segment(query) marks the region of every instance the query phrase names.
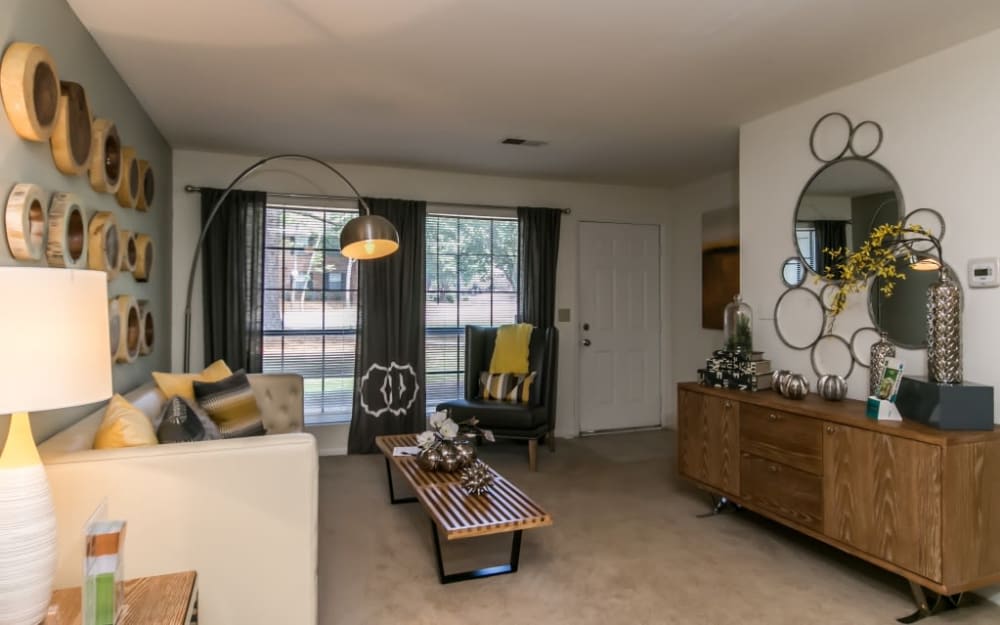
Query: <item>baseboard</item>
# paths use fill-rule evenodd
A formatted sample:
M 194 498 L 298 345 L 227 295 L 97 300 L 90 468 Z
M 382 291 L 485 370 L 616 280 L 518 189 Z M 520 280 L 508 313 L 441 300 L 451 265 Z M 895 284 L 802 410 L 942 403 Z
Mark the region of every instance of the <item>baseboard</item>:
M 327 456 L 336 456 L 347 455 L 347 449 L 344 447 L 322 447 L 318 449 L 318 454 L 320 457 Z

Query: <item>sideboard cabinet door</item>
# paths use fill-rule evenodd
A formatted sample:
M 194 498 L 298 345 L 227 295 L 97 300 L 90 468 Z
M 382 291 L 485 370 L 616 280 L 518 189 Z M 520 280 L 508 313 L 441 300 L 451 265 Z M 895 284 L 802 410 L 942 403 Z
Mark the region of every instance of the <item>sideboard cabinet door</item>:
M 941 449 L 937 446 L 852 427 L 828 423 L 824 427 L 824 533 L 830 537 L 935 581 L 942 579 L 941 531 Z
M 738 495 L 740 479 L 739 422 L 739 403 L 727 399 L 685 391 L 681 391 L 678 397 L 678 461 L 681 474 L 726 493 Z

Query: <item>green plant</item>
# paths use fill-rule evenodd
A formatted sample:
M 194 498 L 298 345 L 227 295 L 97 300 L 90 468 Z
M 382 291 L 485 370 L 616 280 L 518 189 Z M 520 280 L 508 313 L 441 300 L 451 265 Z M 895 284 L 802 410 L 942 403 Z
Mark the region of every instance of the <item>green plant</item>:
M 725 347 L 727 351 L 743 351 L 748 352 L 752 351 L 752 334 L 751 321 L 749 317 L 743 315 L 739 315 L 736 320 L 736 325 L 734 333 L 728 340 Z

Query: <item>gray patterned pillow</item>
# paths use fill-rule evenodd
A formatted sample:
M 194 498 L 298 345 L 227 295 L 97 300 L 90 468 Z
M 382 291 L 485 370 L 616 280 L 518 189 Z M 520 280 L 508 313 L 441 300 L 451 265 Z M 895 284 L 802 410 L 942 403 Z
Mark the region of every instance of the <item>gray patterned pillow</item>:
M 179 396 L 175 396 L 166 401 L 155 424 L 159 443 L 172 443 L 219 439 L 221 436 L 218 428 L 208 415 L 196 405 Z

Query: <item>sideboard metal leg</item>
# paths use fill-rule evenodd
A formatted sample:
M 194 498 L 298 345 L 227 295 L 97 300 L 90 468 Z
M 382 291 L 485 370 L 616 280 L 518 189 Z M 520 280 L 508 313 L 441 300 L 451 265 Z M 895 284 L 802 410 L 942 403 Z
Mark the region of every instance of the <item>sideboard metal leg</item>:
M 933 601 L 929 600 L 925 589 L 913 581 L 909 581 L 910 589 L 918 609 L 913 614 L 896 619 L 899 623 L 909 624 L 914 623 L 947 610 L 959 608 L 963 594 L 951 595 L 934 595 Z
M 733 504 L 726 496 L 717 497 L 713 495 L 711 496 L 713 507 L 711 511 L 707 513 L 696 515 L 699 518 L 707 518 L 719 515 L 730 509 L 736 510 L 739 509 L 739 505 Z

